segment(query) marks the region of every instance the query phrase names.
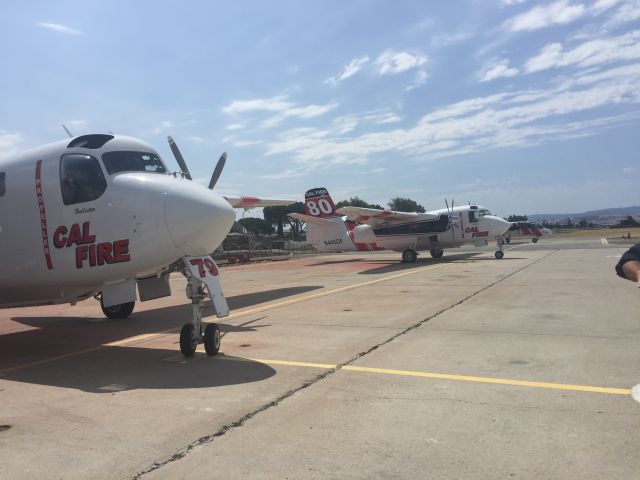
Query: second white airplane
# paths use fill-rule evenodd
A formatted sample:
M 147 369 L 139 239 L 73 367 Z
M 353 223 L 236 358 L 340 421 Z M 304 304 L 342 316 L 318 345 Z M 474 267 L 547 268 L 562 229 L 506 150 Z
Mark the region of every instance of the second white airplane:
M 326 188 L 312 188 L 305 193 L 305 214 L 292 214 L 288 216 L 307 222 L 307 241 L 318 251 L 329 252 L 361 250 L 361 251 L 390 250 L 401 252 L 403 262 L 416 262 L 418 250 L 428 250 L 433 258 L 441 258 L 445 248 L 459 247 L 464 244 L 487 245 L 489 241 L 495 240 L 497 247 L 495 257 L 499 259 L 504 256 L 504 241 L 502 235 L 510 228 L 510 223 L 497 216 L 492 215 L 488 209 L 477 205 L 467 205 L 431 211 L 424 213 L 390 211 L 349 206 L 337 209 Z

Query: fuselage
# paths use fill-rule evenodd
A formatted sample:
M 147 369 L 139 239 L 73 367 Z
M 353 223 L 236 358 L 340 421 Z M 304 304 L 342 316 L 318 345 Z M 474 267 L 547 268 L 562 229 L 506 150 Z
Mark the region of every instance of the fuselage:
M 5 307 L 71 302 L 99 292 L 103 284 L 157 274 L 166 266 L 186 255 L 207 255 L 223 241 L 235 218 L 234 210 L 225 199 L 203 186 L 169 172 L 156 151 L 144 142 L 131 137 L 104 135 L 89 135 L 49 144 L 0 162 L 0 175 L 4 174 L 4 195 L 0 187 L 0 308 Z

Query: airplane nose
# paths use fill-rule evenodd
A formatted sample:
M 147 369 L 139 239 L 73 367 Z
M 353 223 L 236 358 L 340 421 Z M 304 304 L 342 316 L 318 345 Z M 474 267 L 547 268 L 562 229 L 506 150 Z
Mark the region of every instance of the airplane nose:
M 223 241 L 235 221 L 235 211 L 224 198 L 203 186 L 188 180 L 178 179 L 168 195 L 165 205 L 165 219 L 169 233 L 176 247 L 186 255 L 190 256 L 207 255 L 214 251 Z
M 511 225 L 510 222 L 498 217 L 494 217 L 495 230 L 498 232 L 497 235 L 502 235 L 507 232 Z

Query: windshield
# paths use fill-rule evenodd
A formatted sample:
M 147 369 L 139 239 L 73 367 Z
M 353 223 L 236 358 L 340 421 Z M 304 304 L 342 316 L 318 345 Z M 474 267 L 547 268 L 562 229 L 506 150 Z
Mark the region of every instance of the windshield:
M 114 174 L 120 172 L 139 172 L 166 173 L 167 171 L 161 160 L 156 154 L 147 152 L 125 151 L 115 151 L 105 153 L 101 156 L 108 174 Z
M 492 215 L 490 211 L 487 209 L 483 209 L 479 210 L 479 217 L 482 217 L 486 215 Z

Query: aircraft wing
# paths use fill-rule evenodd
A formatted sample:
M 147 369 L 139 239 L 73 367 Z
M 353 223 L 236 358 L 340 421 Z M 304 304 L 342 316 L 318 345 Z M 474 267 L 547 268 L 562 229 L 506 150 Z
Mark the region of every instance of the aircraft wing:
M 440 217 L 436 214 L 409 212 L 402 212 L 386 210 L 373 209 L 361 207 L 346 206 L 337 210 L 337 213 L 347 216 L 347 219 L 357 223 L 366 224 L 376 227 L 396 224 L 406 222 L 437 219 Z
M 295 200 L 261 198 L 250 196 L 242 196 L 238 197 L 236 196 L 222 195 L 234 208 L 243 208 L 247 209 L 257 207 L 280 206 L 284 206 L 292 204 L 296 202 Z

